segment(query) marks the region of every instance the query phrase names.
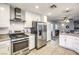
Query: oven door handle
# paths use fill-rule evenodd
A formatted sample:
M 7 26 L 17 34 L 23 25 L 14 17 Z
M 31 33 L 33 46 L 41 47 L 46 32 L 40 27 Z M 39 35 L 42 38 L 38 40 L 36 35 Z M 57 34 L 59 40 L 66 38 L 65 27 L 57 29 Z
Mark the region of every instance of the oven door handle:
M 18 43 L 26 41 L 29 41 L 27 40 L 22 40 L 20 41 L 15 41 L 12 43 Z

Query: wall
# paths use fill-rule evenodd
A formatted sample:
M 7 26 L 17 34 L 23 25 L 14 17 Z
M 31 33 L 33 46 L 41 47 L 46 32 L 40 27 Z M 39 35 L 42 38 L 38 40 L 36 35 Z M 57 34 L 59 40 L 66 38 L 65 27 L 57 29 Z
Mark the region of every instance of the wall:
M 51 23 L 49 22 L 47 22 L 47 41 L 51 40 Z
M 47 41 L 52 40 L 52 37 L 56 36 L 55 35 L 55 30 L 58 29 L 59 29 L 59 22 L 53 21 L 48 21 L 47 24 Z M 57 25 L 57 27 L 54 26 Z
M 52 22 L 52 27 L 51 32 L 52 30 L 52 35 L 54 38 L 55 34 L 55 30 L 60 30 L 60 25 L 58 21 L 52 21 L 51 24 Z
M 51 31 L 53 35 L 54 33 L 54 24 L 53 23 L 48 21 L 47 24 L 47 41 L 51 40 L 52 36 L 51 38 Z
M 71 19 L 69 23 L 62 22 L 61 21 L 61 25 L 63 23 L 64 25 L 65 26 L 61 26 L 60 29 L 62 31 L 66 32 L 70 32 L 70 30 L 74 30 L 74 21 L 72 20 Z M 66 28 L 67 24 L 69 27 L 70 28 Z
M 69 29 L 68 30 L 74 30 L 74 23 L 73 20 L 70 20 L 70 23 L 66 24 L 69 25 Z M 67 30 L 67 29 L 66 30 Z

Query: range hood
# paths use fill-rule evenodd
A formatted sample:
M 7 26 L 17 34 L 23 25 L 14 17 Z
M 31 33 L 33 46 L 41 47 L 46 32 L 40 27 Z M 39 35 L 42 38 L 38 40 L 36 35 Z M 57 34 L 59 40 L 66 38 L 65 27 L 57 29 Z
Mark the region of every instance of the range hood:
M 17 21 L 21 21 L 21 9 L 16 7 L 15 9 L 14 7 L 14 20 Z
M 12 6 L 12 12 L 11 10 L 12 14 L 11 13 L 12 17 L 11 15 L 11 21 L 16 22 L 25 22 L 22 18 L 22 10 L 19 8 L 17 7 L 13 8 Z
M 18 7 L 11 6 L 10 9 L 12 10 L 10 11 L 11 13 L 10 21 L 13 22 L 19 22 L 17 23 L 22 22 L 22 23 L 26 22 L 25 19 L 25 11 Z

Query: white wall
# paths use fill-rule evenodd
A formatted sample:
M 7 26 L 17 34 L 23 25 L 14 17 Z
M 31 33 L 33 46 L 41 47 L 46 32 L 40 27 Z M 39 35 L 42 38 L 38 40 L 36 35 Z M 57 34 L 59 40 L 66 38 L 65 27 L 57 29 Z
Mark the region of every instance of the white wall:
M 53 31 L 53 26 L 51 22 L 47 22 L 47 41 L 51 40 L 51 31 Z
M 70 23 L 68 24 L 69 26 L 69 30 L 74 30 L 74 24 L 73 20 L 70 20 Z
M 52 30 L 52 35 L 54 38 L 55 34 L 55 30 L 59 30 L 60 28 L 59 29 L 60 25 L 59 22 L 54 21 L 50 22 L 52 23 L 52 27 L 51 32 Z
M 51 25 L 52 36 L 54 37 L 55 35 L 55 24 L 53 22 Z
M 63 23 L 64 25 L 65 26 L 61 26 L 60 28 L 61 32 L 63 30 L 65 32 L 69 32 L 70 30 L 74 30 L 74 21 L 72 20 L 71 19 L 69 23 Z M 67 29 L 66 27 L 68 24 L 69 28 Z

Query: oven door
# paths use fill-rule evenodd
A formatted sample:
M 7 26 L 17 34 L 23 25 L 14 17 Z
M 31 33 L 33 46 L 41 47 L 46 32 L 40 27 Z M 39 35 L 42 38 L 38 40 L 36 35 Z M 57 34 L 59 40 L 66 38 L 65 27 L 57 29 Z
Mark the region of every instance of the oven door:
M 20 39 L 22 40 L 13 41 L 13 53 L 23 49 L 26 48 L 28 48 L 28 39 Z

